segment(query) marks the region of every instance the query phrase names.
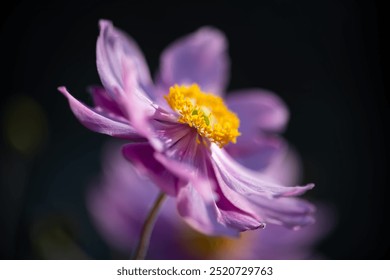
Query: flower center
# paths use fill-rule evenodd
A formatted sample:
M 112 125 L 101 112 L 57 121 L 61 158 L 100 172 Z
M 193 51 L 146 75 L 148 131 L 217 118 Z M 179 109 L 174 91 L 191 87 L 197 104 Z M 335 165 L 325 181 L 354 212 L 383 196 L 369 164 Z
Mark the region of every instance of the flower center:
M 238 130 L 240 121 L 236 114 L 230 111 L 224 103 L 222 98 L 214 95 L 202 92 L 197 84 L 193 84 L 190 86 L 183 86 L 175 85 L 170 88 L 169 94 L 165 95 L 164 97 L 171 108 L 181 115 L 178 120 L 181 123 L 185 123 L 192 127 L 196 128 L 199 136 L 206 138 L 215 143 L 221 148 L 230 142 L 236 143 L 236 138 L 241 134 Z

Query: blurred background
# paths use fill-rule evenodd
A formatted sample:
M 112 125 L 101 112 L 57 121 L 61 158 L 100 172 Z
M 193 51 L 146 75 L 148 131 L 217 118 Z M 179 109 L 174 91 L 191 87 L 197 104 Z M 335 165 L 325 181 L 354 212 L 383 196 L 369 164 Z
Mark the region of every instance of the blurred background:
M 65 84 L 76 97 L 88 103 L 91 99 L 86 92 L 87 85 L 100 84 L 95 65 L 95 46 L 100 18 L 110 19 L 134 38 L 143 50 L 152 72 L 157 69 L 160 52 L 173 40 L 204 25 L 216 26 L 225 32 L 230 44 L 231 70 L 230 90 L 243 88 L 260 87 L 274 91 L 285 101 L 291 111 L 291 120 L 284 136 L 300 153 L 304 170 L 303 182 L 315 182 L 317 187 L 307 195 L 309 199 L 326 203 L 336 214 L 334 230 L 318 243 L 316 250 L 329 259 L 390 259 L 390 244 L 386 200 L 389 183 L 387 171 L 388 139 L 384 131 L 388 129 L 388 106 L 382 69 L 384 28 L 381 22 L 385 10 L 374 1 L 330 0 L 324 1 L 290 0 L 259 1 L 251 5 L 239 0 L 234 4 L 223 4 L 211 1 L 207 4 L 142 4 L 131 1 L 13 1 L 9 8 L 1 10 L 1 123 L 0 256 L 4 259 L 88 258 L 99 259 L 116 258 L 95 228 L 85 206 L 87 187 L 101 171 L 102 147 L 109 137 L 88 131 L 73 116 L 65 99 L 55 88 Z

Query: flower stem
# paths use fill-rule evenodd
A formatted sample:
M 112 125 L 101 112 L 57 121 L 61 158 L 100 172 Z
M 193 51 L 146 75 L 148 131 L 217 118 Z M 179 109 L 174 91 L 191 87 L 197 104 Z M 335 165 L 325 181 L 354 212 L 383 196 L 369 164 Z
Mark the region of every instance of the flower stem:
M 145 259 L 148 249 L 150 241 L 151 236 L 156 219 L 158 215 L 159 210 L 166 196 L 164 192 L 160 192 L 153 205 L 142 227 L 141 232 L 140 239 L 136 249 L 135 252 L 133 259 L 138 260 Z

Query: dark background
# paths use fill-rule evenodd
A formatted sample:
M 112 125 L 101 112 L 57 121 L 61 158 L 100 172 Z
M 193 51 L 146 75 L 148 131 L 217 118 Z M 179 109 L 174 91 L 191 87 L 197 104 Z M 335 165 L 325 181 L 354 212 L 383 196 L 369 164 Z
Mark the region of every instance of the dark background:
M 304 182 L 316 182 L 317 187 L 309 193 L 309 198 L 331 204 L 337 212 L 337 226 L 319 245 L 318 250 L 330 259 L 390 259 L 389 232 L 387 228 L 386 193 L 389 183 L 387 172 L 388 139 L 385 131 L 388 127 L 388 100 L 385 96 L 383 69 L 383 8 L 373 1 L 321 1 L 301 0 L 255 1 L 251 4 L 240 1 L 234 4 L 221 4 L 216 2 L 189 4 L 140 5 L 139 1 L 39 1 L 14 1 L 10 8 L 2 10 L 0 55 L 1 59 L 1 123 L 0 256 L 7 259 L 52 258 L 112 258 L 107 247 L 93 228 L 84 205 L 86 187 L 100 171 L 101 146 L 109 137 L 94 133 L 81 126 L 72 114 L 64 97 L 56 91 L 57 86 L 66 85 L 77 98 L 88 102 L 89 98 L 85 91 L 86 86 L 99 83 L 95 62 L 95 44 L 98 33 L 97 19 L 106 18 L 131 35 L 140 45 L 152 70 L 156 70 L 160 53 L 171 41 L 204 25 L 213 25 L 224 31 L 229 39 L 232 64 L 230 89 L 260 87 L 272 90 L 284 99 L 291 111 L 291 120 L 285 136 L 301 154 L 305 170 Z

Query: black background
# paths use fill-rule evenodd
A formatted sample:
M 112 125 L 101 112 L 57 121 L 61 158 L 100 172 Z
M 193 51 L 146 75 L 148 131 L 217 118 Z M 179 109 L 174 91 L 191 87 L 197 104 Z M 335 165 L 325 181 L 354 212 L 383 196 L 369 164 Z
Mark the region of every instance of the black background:
M 382 59 L 385 52 L 383 42 L 384 25 L 381 21 L 384 9 L 373 1 L 312 1 L 308 0 L 292 1 L 285 0 L 224 3 L 213 2 L 192 4 L 145 4 L 141 7 L 139 1 L 67 1 L 48 2 L 28 1 L 15 2 L 9 9 L 2 9 L 0 56 L 1 60 L 1 98 L 2 136 L 1 141 L 0 254 L 3 259 L 24 259 L 49 257 L 38 250 L 42 227 L 52 229 L 44 238 L 62 240 L 62 244 L 67 244 L 69 238 L 91 258 L 111 258 L 106 247 L 92 226 L 84 206 L 86 186 L 100 170 L 101 146 L 109 137 L 91 132 L 81 126 L 72 114 L 64 97 L 56 91 L 57 86 L 66 85 L 77 98 L 88 102 L 89 98 L 85 91 L 86 86 L 99 83 L 95 62 L 95 45 L 98 32 L 97 19 L 106 18 L 131 35 L 140 45 L 153 72 L 157 69 L 160 53 L 171 41 L 204 25 L 213 25 L 224 31 L 230 43 L 229 51 L 232 62 L 230 89 L 257 87 L 269 89 L 280 95 L 290 108 L 291 120 L 285 136 L 299 151 L 303 160 L 306 182 L 315 182 L 317 186 L 310 194 L 310 198 L 331 204 L 337 212 L 337 226 L 319 245 L 318 250 L 331 259 L 390 259 L 389 232 L 386 225 L 389 220 L 385 207 L 387 199 L 386 192 L 389 185 L 387 170 L 388 139 L 385 131 L 388 127 L 388 100 L 385 94 Z M 33 153 L 24 154 L 14 149 L 5 136 L 7 113 L 14 99 L 21 96 L 29 96 L 38 103 L 46 120 L 42 143 Z M 67 235 L 59 237 L 53 228 L 65 231 Z M 61 245 L 53 245 L 52 251 L 61 251 Z M 67 258 L 66 254 L 48 256 L 54 258 Z

